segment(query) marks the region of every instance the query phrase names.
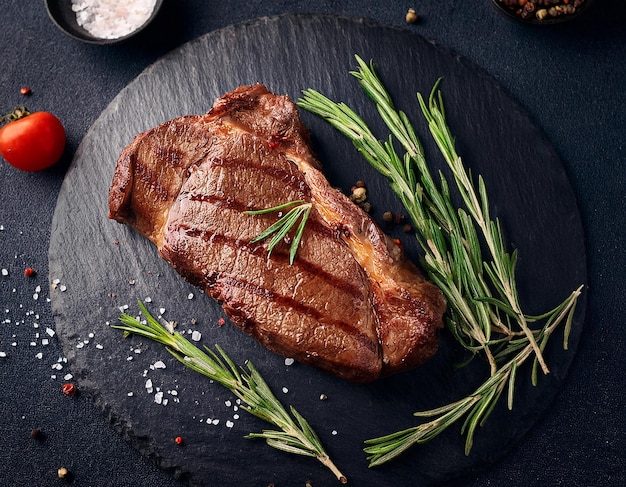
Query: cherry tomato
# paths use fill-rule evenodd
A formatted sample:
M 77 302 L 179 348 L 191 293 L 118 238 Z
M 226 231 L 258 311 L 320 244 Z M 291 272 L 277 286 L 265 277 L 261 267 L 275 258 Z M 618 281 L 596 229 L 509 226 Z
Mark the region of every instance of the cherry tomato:
M 38 171 L 48 168 L 58 162 L 64 150 L 66 139 L 64 127 L 57 117 L 47 112 L 38 112 L 30 113 L 24 110 L 20 111 L 15 110 L 15 120 L 9 122 L 0 129 L 0 153 L 7 162 L 18 169 L 26 171 Z

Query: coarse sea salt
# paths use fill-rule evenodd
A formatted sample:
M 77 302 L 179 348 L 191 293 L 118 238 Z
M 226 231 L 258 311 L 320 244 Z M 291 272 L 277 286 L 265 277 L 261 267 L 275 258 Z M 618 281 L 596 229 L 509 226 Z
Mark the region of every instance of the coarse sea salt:
M 155 8 L 156 0 L 72 0 L 72 9 L 76 15 L 77 23 L 95 37 L 103 39 L 115 39 L 126 36 L 141 27 L 149 19 Z

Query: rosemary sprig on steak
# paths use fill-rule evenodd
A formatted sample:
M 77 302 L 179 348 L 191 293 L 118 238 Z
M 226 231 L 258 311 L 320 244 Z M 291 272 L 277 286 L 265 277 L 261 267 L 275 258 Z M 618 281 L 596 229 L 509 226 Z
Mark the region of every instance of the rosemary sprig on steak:
M 476 428 L 486 420 L 504 390 L 508 387 L 508 406 L 512 409 L 517 368 L 527 361 L 533 361 L 532 378 L 535 385 L 537 368 L 549 372 L 542 353 L 550 336 L 561 323 L 565 322 L 564 343 L 565 349 L 576 303 L 583 287 L 574 290 L 559 306 L 541 316 L 526 316 L 520 308 L 515 278 L 517 252 L 508 253 L 499 221 L 491 219 L 486 187 L 481 177 L 475 182 L 456 151 L 452 134 L 447 124 L 442 98 L 436 83 L 427 102 L 418 94 L 419 103 L 432 135 L 452 173 L 464 206 L 458 209 L 452 202 L 450 185 L 440 171 L 434 178 L 426 162 L 421 143 L 407 115 L 396 109 L 390 96 L 375 72 L 373 64 L 368 65 L 357 56 L 358 70 L 350 73 L 358 79 L 364 91 L 374 102 L 379 114 L 391 132 L 388 139 L 382 142 L 374 135 L 359 115 L 344 103 L 336 103 L 312 89 L 304 90 L 299 106 L 323 118 L 352 141 L 356 148 L 376 170 L 388 178 L 392 189 L 402 202 L 415 227 L 418 242 L 424 253 L 422 263 L 429 279 L 442 290 L 448 301 L 446 325 L 458 342 L 474 354 L 484 354 L 490 365 L 489 378 L 469 396 L 451 404 L 430 411 L 420 412 L 415 416 L 436 418 L 429 422 L 384 437 L 367 440 L 365 451 L 369 454 L 370 466 L 379 465 L 397 456 L 415 444 L 427 442 L 464 417 L 462 432 L 466 437 L 465 452 L 470 453 Z M 528 324 L 540 321 L 545 324 L 537 329 L 531 329 Z M 395 142 L 402 147 L 403 153 L 397 154 Z M 488 256 L 483 256 L 482 244 L 488 250 Z
M 245 211 L 247 215 L 257 215 L 275 212 L 281 212 L 286 209 L 292 207 L 287 213 L 281 215 L 277 221 L 253 239 L 250 243 L 255 243 L 266 239 L 273 236 L 268 245 L 268 257 L 280 242 L 288 238 L 290 239 L 290 251 L 289 258 L 290 264 L 293 264 L 306 224 L 312 205 L 311 203 L 306 203 L 301 200 L 297 200 L 266 209 Z M 289 232 L 293 229 L 298 221 L 300 221 L 293 236 L 289 237 Z
M 325 450 L 319 438 L 305 419 L 291 406 L 288 411 L 275 396 L 268 385 L 251 362 L 246 361 L 246 368 L 238 368 L 222 348 L 216 345 L 214 351 L 205 347 L 204 351 L 195 346 L 179 333 L 167 328 L 151 315 L 143 303 L 139 302 L 139 306 L 145 318 L 145 323 L 125 313 L 120 316 L 121 325 L 112 326 L 124 331 L 125 335 L 134 334 L 148 338 L 164 345 L 170 353 L 184 365 L 226 387 L 242 401 L 241 407 L 249 413 L 275 426 L 281 430 L 264 430 L 260 433 L 251 433 L 245 438 L 263 438 L 269 446 L 287 452 L 316 458 L 333 472 L 341 483 L 347 483 L 347 479 L 334 464 Z

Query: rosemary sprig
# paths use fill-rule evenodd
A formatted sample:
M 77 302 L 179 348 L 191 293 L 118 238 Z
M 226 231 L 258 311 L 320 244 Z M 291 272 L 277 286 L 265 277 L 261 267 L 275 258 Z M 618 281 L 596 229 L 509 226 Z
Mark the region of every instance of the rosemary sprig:
M 417 240 L 424 253 L 422 264 L 430 280 L 440 288 L 448 300 L 447 327 L 459 343 L 474 354 L 483 353 L 490 364 L 490 374 L 483 384 L 464 399 L 436 409 L 415 414 L 424 417 L 437 417 L 430 422 L 390 435 L 365 441 L 371 466 L 379 465 L 399 455 L 412 446 L 432 439 L 460 419 L 466 417 L 461 432 L 466 435 L 465 452 L 470 453 L 476 428 L 485 421 L 507 386 L 508 406 L 512 409 L 516 373 L 519 366 L 533 357 L 532 380 L 536 384 L 538 367 L 549 373 L 542 353 L 552 332 L 565 320 L 564 345 L 565 349 L 573 314 L 582 286 L 575 290 L 555 309 L 539 317 L 526 316 L 520 308 L 515 280 L 516 251 L 507 253 L 499 220 L 491 220 L 485 183 L 480 176 L 477 190 L 471 172 L 466 169 L 455 148 L 453 137 L 447 123 L 438 81 L 433 88 L 427 104 L 419 93 L 418 101 L 431 133 L 447 163 L 464 206 L 457 209 L 452 201 L 450 185 L 441 170 L 434 178 L 427 164 L 421 143 L 406 114 L 396 109 L 390 96 L 372 67 L 357 56 L 358 70 L 350 73 L 358 79 L 363 90 L 373 101 L 390 134 L 386 141 L 378 140 L 360 117 L 344 103 L 336 103 L 314 90 L 305 90 L 297 105 L 320 116 L 351 140 L 355 147 L 375 169 L 389 179 L 390 187 L 402 202 L 416 229 Z M 545 320 L 545 325 L 538 330 L 531 330 L 528 323 Z M 405 152 L 399 156 L 393 142 L 398 143 Z M 482 242 L 487 247 L 489 258 L 483 257 Z
M 301 200 L 296 200 L 266 209 L 245 211 L 249 215 L 257 215 L 275 212 L 281 212 L 287 208 L 292 207 L 288 212 L 283 215 L 273 224 L 253 239 L 252 238 L 251 243 L 255 243 L 273 236 L 268 245 L 268 257 L 280 242 L 284 240 L 295 225 L 300 220 L 295 232 L 291 240 L 289 258 L 290 264 L 293 264 L 311 209 L 313 203 L 305 203 Z
M 273 393 L 268 385 L 250 361 L 246 362 L 246 369 L 237 367 L 222 348 L 216 345 L 214 351 L 206 347 L 204 351 L 196 347 L 178 332 L 168 329 L 150 314 L 143 303 L 139 302 L 140 309 L 145 318 L 145 323 L 125 313 L 118 318 L 123 325 L 113 325 L 113 327 L 124 331 L 125 335 L 134 334 L 148 338 L 164 345 L 175 358 L 191 369 L 213 380 L 228 389 L 242 401 L 242 408 L 254 416 L 277 427 L 281 430 L 264 430 L 260 433 L 250 433 L 245 438 L 263 438 L 269 446 L 291 453 L 315 458 L 332 471 L 341 483 L 347 483 L 347 479 L 334 464 L 325 450 L 319 438 L 305 419 L 292 407 L 287 411 Z
M 504 390 L 507 389 L 507 408 L 512 411 L 514 399 L 514 388 L 517 369 L 534 354 L 534 348 L 525 337 L 516 344 L 521 348 L 510 360 L 499 367 L 497 371 L 486 380 L 473 392 L 459 401 L 431 410 L 413 413 L 418 417 L 435 417 L 430 421 L 395 433 L 364 441 L 367 446 L 363 449 L 367 453 L 370 467 L 378 466 L 400 455 L 414 445 L 427 442 L 464 417 L 466 417 L 460 432 L 466 435 L 465 454 L 469 454 L 473 445 L 473 439 L 476 428 L 483 425 Z M 569 324 L 573 317 L 576 301 L 580 293 L 579 289 L 560 305 L 556 314 L 541 330 L 535 333 L 537 338 L 544 346 L 550 336 L 565 318 Z M 536 381 L 536 369 L 533 369 L 533 385 Z

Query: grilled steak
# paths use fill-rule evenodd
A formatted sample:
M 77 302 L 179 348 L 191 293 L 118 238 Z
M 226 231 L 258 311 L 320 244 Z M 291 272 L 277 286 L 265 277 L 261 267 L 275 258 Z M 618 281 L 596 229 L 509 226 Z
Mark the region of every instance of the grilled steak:
M 136 136 L 119 156 L 109 194 L 110 218 L 132 226 L 156 245 L 159 252 L 182 276 L 221 303 L 232 322 L 274 352 L 313 365 L 351 381 L 365 382 L 421 364 L 434 354 L 438 346 L 437 334 L 446 303 L 440 291 L 425 280 L 416 267 L 403 258 L 401 249 L 382 233 L 370 217 L 340 192 L 330 187 L 310 149 L 307 131 L 300 122 L 295 105 L 285 96 L 276 96 L 259 84 L 240 87 L 218 99 L 207 115 L 178 117 Z M 289 265 L 288 243 L 282 243 L 268 256 L 266 242 L 250 242 L 277 219 L 275 214 L 248 215 L 245 211 L 272 207 L 294 200 L 312 201 L 312 209 L 293 265 Z

